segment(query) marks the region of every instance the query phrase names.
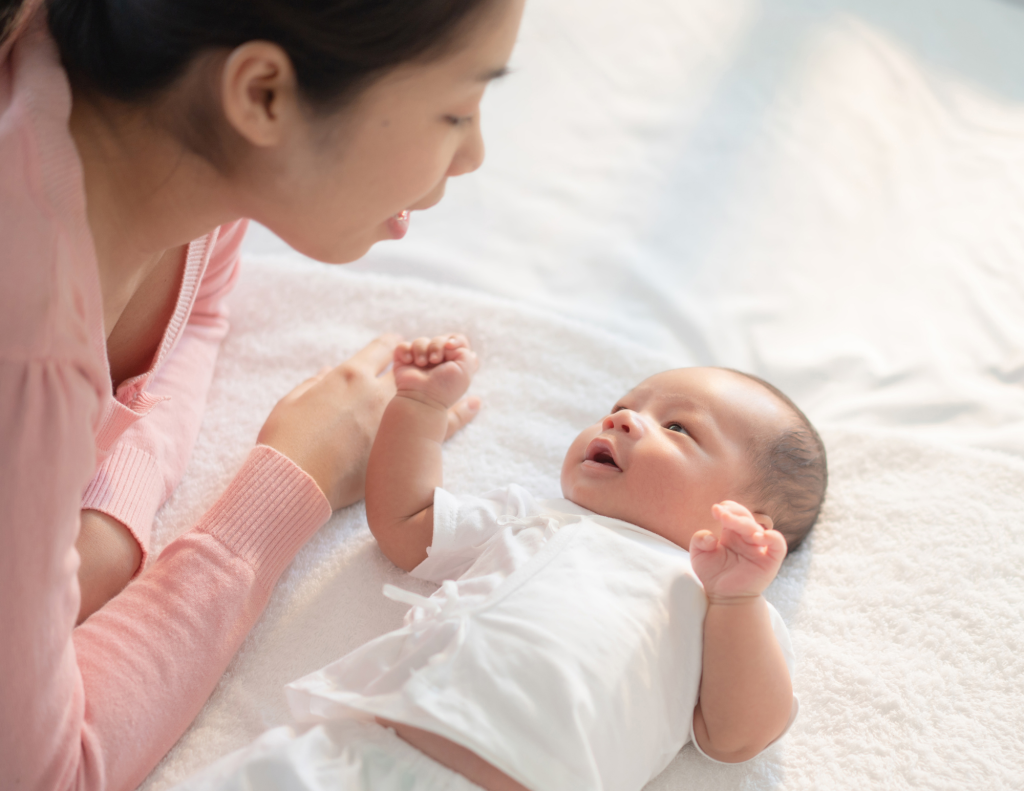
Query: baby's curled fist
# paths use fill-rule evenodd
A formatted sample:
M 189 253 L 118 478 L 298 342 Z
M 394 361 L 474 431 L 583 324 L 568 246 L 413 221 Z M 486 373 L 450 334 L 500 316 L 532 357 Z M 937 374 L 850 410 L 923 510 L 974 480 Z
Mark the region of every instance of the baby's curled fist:
M 398 395 L 409 397 L 445 409 L 452 407 L 466 391 L 479 365 L 478 357 L 472 350 L 467 339 L 462 334 L 449 334 L 430 338 L 422 337 L 410 342 L 399 343 L 394 352 L 394 374 Z M 472 412 L 479 410 L 479 399 L 471 398 L 465 402 L 466 409 Z

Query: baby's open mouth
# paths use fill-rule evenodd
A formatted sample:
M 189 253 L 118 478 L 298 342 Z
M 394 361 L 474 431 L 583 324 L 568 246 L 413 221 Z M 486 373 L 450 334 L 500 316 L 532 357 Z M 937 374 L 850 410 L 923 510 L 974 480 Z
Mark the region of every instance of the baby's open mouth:
M 615 469 L 620 469 L 610 449 L 603 442 L 594 442 L 588 449 L 586 459 L 587 461 L 606 466 Z

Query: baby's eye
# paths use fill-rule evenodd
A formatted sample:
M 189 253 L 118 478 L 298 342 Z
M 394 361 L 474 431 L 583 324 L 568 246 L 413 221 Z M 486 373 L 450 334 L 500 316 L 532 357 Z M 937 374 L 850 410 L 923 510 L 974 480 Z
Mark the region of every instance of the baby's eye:
M 689 433 L 684 426 L 677 422 L 670 422 L 664 427 L 670 431 L 673 431 L 685 434 L 689 434 Z
M 613 408 L 612 412 L 613 414 L 619 411 L 626 409 L 626 407 L 622 405 L 617 405 Z
M 474 116 L 458 116 L 450 115 L 446 117 L 446 121 L 453 126 L 460 127 L 472 122 Z

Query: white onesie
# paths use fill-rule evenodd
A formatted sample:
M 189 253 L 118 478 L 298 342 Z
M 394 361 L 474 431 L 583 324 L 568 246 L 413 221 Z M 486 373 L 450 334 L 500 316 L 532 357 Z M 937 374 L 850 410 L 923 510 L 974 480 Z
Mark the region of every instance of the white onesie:
M 385 595 L 412 604 L 405 626 L 368 643 L 334 663 L 289 685 L 286 691 L 294 714 L 301 720 L 382 717 L 434 732 L 466 747 L 524 785 L 537 791 L 637 791 L 661 771 L 692 736 L 692 719 L 700 685 L 705 594 L 690 565 L 689 553 L 658 535 L 622 521 L 599 516 L 566 500 L 539 501 L 516 485 L 483 496 L 459 499 L 442 489 L 435 490 L 434 534 L 427 558 L 412 574 L 442 585 L 429 599 L 386 585 Z M 772 607 L 772 622 L 792 674 L 792 654 L 787 629 Z

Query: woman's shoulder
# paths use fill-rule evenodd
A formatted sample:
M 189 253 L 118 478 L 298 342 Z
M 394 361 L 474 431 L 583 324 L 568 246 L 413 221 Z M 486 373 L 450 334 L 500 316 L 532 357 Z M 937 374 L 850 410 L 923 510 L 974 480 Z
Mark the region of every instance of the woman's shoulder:
M 0 60 L 0 173 L 0 237 L 5 241 L 0 263 L 0 354 L 7 360 L 48 358 L 102 365 L 102 354 L 97 358 L 97 344 L 102 342 L 102 306 L 93 245 L 87 222 L 81 166 L 68 126 L 71 101 L 69 86 L 45 24 L 44 13 L 31 13 L 4 45 L 6 52 Z M 26 6 L 38 6 L 36 0 L 27 0 Z

